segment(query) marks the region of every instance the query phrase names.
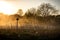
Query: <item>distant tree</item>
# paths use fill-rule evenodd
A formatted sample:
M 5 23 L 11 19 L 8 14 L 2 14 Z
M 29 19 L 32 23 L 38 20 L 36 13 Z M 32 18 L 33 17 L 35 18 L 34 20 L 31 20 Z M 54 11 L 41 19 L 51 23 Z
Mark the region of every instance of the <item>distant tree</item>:
M 34 16 L 36 13 L 36 9 L 35 8 L 32 8 L 28 9 L 25 15 L 28 16 Z
M 58 12 L 59 11 L 55 9 L 57 8 L 55 8 L 50 4 L 48 3 L 44 3 L 40 5 L 37 10 L 37 14 L 35 15 L 42 16 L 48 16 L 52 14 L 57 14 Z
M 17 13 L 18 15 L 23 16 L 23 10 L 21 9 L 19 9 Z

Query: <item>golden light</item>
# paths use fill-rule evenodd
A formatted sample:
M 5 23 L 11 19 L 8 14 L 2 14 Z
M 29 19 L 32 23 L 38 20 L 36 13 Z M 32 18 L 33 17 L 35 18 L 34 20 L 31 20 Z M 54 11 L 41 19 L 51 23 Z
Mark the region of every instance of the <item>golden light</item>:
M 17 9 L 15 8 L 14 7 L 14 6 L 5 1 L 0 1 L 0 12 L 2 12 L 2 13 L 10 15 L 15 13 L 16 12 L 18 11 L 14 9 Z

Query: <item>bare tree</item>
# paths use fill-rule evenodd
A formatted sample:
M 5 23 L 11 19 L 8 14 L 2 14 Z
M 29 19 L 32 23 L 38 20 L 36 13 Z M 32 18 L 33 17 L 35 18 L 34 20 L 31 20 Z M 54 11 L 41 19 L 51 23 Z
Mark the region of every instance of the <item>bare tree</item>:
M 53 14 L 57 14 L 58 12 L 59 11 L 55 9 L 57 8 L 55 8 L 51 5 L 48 3 L 44 3 L 40 5 L 37 10 L 37 15 L 42 16 L 48 16 Z
M 18 15 L 23 16 L 23 10 L 21 9 L 19 9 L 17 13 Z
M 32 8 L 28 9 L 25 15 L 30 16 L 34 16 L 36 13 L 36 9 L 35 8 Z

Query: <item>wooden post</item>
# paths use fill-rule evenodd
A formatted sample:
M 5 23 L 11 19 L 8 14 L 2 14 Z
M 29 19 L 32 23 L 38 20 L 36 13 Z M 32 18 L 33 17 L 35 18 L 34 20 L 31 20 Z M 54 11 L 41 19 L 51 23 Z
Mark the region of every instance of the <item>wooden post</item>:
M 19 17 L 21 17 L 17 14 L 15 15 L 16 19 L 16 30 L 18 30 L 18 25 Z
M 18 17 L 16 18 L 17 22 L 16 28 L 18 31 L 18 22 L 19 18 Z

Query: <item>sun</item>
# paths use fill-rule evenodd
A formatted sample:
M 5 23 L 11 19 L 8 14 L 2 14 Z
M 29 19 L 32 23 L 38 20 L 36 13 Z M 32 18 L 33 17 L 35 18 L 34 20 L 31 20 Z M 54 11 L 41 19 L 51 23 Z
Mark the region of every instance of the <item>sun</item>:
M 10 4 L 9 3 L 4 1 L 0 1 L 0 12 L 2 12 L 2 13 L 10 15 L 15 13 L 17 10 L 14 10 L 17 8 L 14 8 L 14 6 Z

